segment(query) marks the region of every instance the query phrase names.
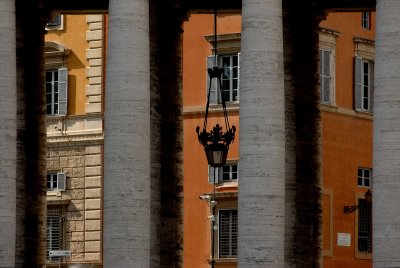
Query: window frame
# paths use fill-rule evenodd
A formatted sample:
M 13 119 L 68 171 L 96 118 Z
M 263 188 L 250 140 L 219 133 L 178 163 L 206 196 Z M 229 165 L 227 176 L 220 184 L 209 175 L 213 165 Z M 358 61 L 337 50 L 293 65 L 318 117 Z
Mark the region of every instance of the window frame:
M 210 184 L 214 184 L 214 171 L 215 169 L 215 174 L 217 179 L 215 180 L 215 184 L 233 183 L 237 183 L 239 179 L 239 164 L 238 160 L 228 160 L 224 166 L 215 168 L 208 166 L 208 183 Z M 223 179 L 224 173 L 223 168 L 229 166 L 229 175 L 230 179 L 229 180 L 225 180 Z M 233 171 L 233 167 L 236 166 L 236 172 Z M 233 178 L 235 173 L 237 178 Z
M 64 239 L 65 232 L 64 225 L 65 219 L 65 215 L 64 217 L 65 212 L 63 207 L 58 205 L 51 205 L 53 206 L 48 206 L 47 210 L 46 219 L 46 263 L 59 263 L 60 257 L 49 257 L 49 251 L 54 250 L 63 250 L 65 245 L 64 246 L 65 238 Z M 56 229 L 55 234 L 49 233 L 53 228 Z M 49 228 L 49 222 L 52 226 Z M 51 217 L 54 219 L 50 221 Z M 54 228 L 52 224 L 56 225 Z
M 358 259 L 372 259 L 372 223 L 372 204 L 368 207 L 369 211 L 369 227 L 370 251 L 368 252 L 359 250 L 359 240 L 360 226 L 359 228 L 360 220 L 360 200 L 364 200 L 364 201 L 368 206 L 368 204 L 365 200 L 365 192 L 355 192 L 355 197 L 357 201 L 358 209 L 355 214 L 355 244 L 354 248 L 355 252 L 355 257 Z
M 355 91 L 354 95 L 355 101 L 355 110 L 362 112 L 368 112 L 372 113 L 373 108 L 374 76 L 374 64 L 373 60 L 367 59 L 360 57 L 355 57 Z
M 239 102 L 240 79 L 240 52 L 236 53 L 219 55 L 218 63 L 218 67 L 223 69 L 222 73 L 221 82 L 223 86 L 223 92 L 220 93 L 228 92 L 230 98 L 225 98 L 225 102 L 229 103 L 232 102 Z M 224 59 L 229 59 L 229 64 L 226 68 L 224 65 Z M 224 78 L 225 72 L 229 72 L 228 78 Z M 228 90 L 225 86 L 225 81 L 227 81 L 229 85 Z M 234 75 L 234 71 L 236 68 L 236 78 Z M 236 88 L 234 88 L 234 83 L 236 79 Z M 234 65 L 235 57 L 236 59 L 236 65 Z M 236 100 L 234 97 L 236 91 Z M 218 89 L 220 92 L 221 90 L 219 87 Z
M 238 209 L 236 208 L 220 208 L 218 211 L 218 227 L 217 240 L 218 250 L 217 255 L 219 259 L 237 259 L 238 243 Z M 226 255 L 221 255 L 221 246 L 222 248 L 221 242 L 222 222 L 221 218 L 222 214 L 227 213 L 225 212 L 230 212 L 229 221 L 230 221 L 229 226 L 229 245 L 228 244 L 230 254 Z M 236 212 L 236 234 L 236 238 L 234 238 L 234 234 L 232 234 L 234 231 L 235 226 L 233 226 L 234 222 L 232 212 Z M 236 240 L 236 255 L 231 253 L 235 252 L 232 248 L 234 247 L 234 239 L 237 239 Z
M 357 183 L 358 187 L 367 188 L 371 188 L 372 180 L 373 176 L 372 172 L 372 168 L 358 167 L 357 172 Z M 369 177 L 366 177 L 366 171 L 368 171 L 369 175 Z M 368 181 L 368 185 L 366 185 L 365 181 Z M 361 171 L 361 176 L 360 174 Z M 360 182 L 361 180 L 361 184 Z
M 331 49 L 323 48 L 319 48 L 320 62 L 319 66 L 320 88 L 320 99 L 321 103 L 326 104 L 332 104 L 332 81 L 333 83 L 332 75 L 333 71 L 332 69 L 333 53 Z M 328 90 L 327 94 L 324 94 L 326 89 L 325 84 L 325 79 L 328 79 L 329 83 Z M 327 75 L 324 67 L 328 66 L 329 70 Z M 326 53 L 328 53 L 328 59 L 326 59 Z M 328 64 L 326 64 L 326 60 L 329 60 Z
M 336 104 L 336 40 L 340 33 L 334 30 L 326 28 L 321 27 L 319 31 L 319 54 L 321 50 L 330 52 L 329 64 L 330 74 L 330 81 L 328 97 L 329 99 L 328 101 L 324 101 L 323 97 L 324 97 L 322 92 L 323 88 L 320 82 L 319 88 L 320 94 L 320 103 L 324 105 L 328 105 L 335 106 Z M 321 62 L 319 62 L 318 70 L 320 74 L 319 78 L 321 82 Z
M 52 192 L 57 191 L 61 192 L 66 190 L 66 174 L 62 172 L 59 172 L 51 171 L 47 173 L 46 178 L 46 186 L 47 192 Z M 50 182 L 51 186 L 50 184 L 51 187 L 48 187 Z
M 45 29 L 45 30 L 49 31 L 56 30 L 63 30 L 64 28 L 64 15 L 62 14 L 53 14 L 50 21 L 46 24 Z
M 367 30 L 371 30 L 371 12 L 367 11 L 365 11 L 361 13 L 361 26 L 362 28 Z

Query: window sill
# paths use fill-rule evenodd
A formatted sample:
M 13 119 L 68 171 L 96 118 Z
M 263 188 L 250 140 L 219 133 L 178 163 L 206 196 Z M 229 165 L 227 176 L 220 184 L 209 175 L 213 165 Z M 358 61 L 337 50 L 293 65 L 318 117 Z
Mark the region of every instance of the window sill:
M 237 258 L 215 258 L 215 263 L 237 263 Z M 209 262 L 211 261 L 210 259 Z

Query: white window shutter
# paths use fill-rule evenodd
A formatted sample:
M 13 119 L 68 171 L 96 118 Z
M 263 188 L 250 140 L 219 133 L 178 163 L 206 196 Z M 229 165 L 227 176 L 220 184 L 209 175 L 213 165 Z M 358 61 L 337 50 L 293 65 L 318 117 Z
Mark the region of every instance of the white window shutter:
M 59 172 L 58 174 L 57 172 L 57 178 L 58 190 L 61 191 L 65 191 L 66 187 L 66 174 L 64 173 Z
M 210 184 L 214 184 L 214 173 L 215 175 L 215 183 L 218 183 L 220 180 L 220 176 L 222 175 L 221 168 L 214 168 L 210 166 L 208 166 L 208 181 Z M 215 169 L 215 174 L 214 172 Z
M 59 90 L 59 107 L 58 114 L 62 115 L 66 115 L 67 113 L 68 87 L 68 69 L 66 68 L 62 68 L 58 69 L 58 78 L 59 84 L 58 82 Z
M 369 96 L 370 104 L 369 111 L 372 112 L 373 112 L 374 94 L 374 63 L 372 60 L 369 65 L 370 67 L 370 77 L 370 89 Z
M 210 103 L 211 104 L 217 104 L 218 102 L 218 95 L 219 95 L 217 90 L 218 86 L 218 82 L 217 79 L 212 79 L 211 84 Z M 208 94 L 208 91 L 210 87 L 210 78 L 208 73 L 208 69 L 213 68 L 215 65 L 215 56 L 208 56 L 207 61 L 207 71 L 206 73 L 207 77 L 206 90 L 206 94 Z
M 240 52 L 237 54 L 238 58 L 238 87 L 237 98 L 237 102 L 241 101 L 240 100 L 240 57 L 241 53 Z
M 362 65 L 362 58 L 357 57 L 356 56 L 354 65 L 355 67 L 354 71 L 355 77 L 355 89 L 354 96 L 355 100 L 354 101 L 356 110 L 361 110 L 362 106 L 362 72 L 363 74 Z
M 324 75 L 323 78 L 324 79 L 323 86 L 323 102 L 328 103 L 330 103 L 330 75 L 331 71 L 330 68 L 331 56 L 331 52 L 326 50 L 324 50 L 323 53 L 323 70 L 322 70 Z

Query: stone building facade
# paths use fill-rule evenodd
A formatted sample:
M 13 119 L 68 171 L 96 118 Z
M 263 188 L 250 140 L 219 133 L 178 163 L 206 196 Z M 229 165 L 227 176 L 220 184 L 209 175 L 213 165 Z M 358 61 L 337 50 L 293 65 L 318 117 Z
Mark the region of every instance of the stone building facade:
M 68 111 L 65 115 L 53 114 L 47 116 L 47 202 L 48 206 L 47 233 L 47 250 L 71 250 L 71 256 L 62 258 L 47 256 L 47 265 L 58 267 L 59 262 L 90 264 L 92 268 L 102 264 L 102 221 L 103 169 L 103 89 L 104 19 L 104 15 L 63 15 L 61 29 L 49 29 L 46 38 L 46 44 L 58 44 L 60 48 L 65 46 L 64 62 L 69 71 L 68 78 Z M 52 69 L 57 61 L 51 56 L 52 50 L 48 49 L 45 53 L 45 69 Z M 80 64 L 75 63 L 73 57 L 80 58 Z M 60 173 L 61 178 L 65 181 L 60 181 Z M 54 180 L 58 181 L 53 185 Z

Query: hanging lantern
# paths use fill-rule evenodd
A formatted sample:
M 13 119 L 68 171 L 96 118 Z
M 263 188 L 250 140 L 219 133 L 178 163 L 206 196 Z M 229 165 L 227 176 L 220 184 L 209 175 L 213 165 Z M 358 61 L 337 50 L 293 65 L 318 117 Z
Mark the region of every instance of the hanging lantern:
M 209 165 L 213 167 L 221 167 L 225 165 L 230 144 L 234 141 L 236 129 L 235 126 L 230 127 L 229 123 L 224 94 L 222 94 L 223 90 L 223 86 L 221 78 L 223 69 L 218 67 L 217 60 L 217 20 L 216 11 L 215 9 L 214 18 L 214 67 L 208 69 L 209 83 L 207 95 L 207 100 L 205 117 L 202 132 L 199 126 L 195 129 L 198 135 L 199 142 L 203 145 Z M 225 123 L 225 131 L 218 123 L 207 133 L 207 124 L 210 99 L 210 95 L 212 87 L 212 83 L 213 79 L 217 79 L 217 84 L 219 87 L 216 91 L 220 93 Z

